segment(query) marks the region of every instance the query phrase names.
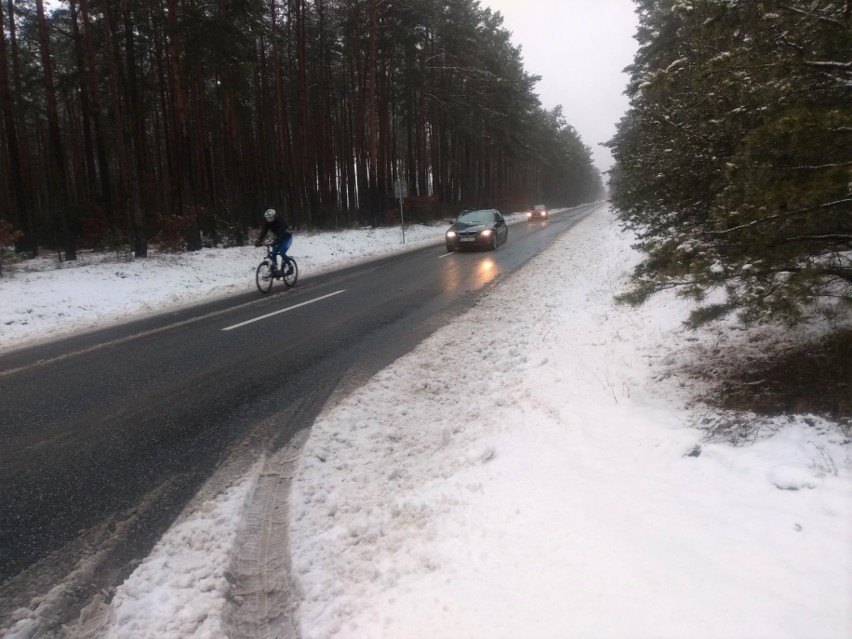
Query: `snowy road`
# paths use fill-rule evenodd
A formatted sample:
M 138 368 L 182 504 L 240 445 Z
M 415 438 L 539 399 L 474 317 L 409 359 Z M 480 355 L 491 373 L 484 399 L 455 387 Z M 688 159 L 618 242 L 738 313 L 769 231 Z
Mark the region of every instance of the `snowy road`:
M 309 427 L 331 393 L 354 387 L 408 350 L 475 300 L 475 293 L 518 267 L 592 209 L 585 207 L 544 224 L 515 225 L 510 242 L 495 253 L 459 253 L 446 256 L 442 244 L 319 277 L 307 277 L 292 291 L 227 308 L 222 305 L 148 320 L 144 329 L 111 327 L 100 344 L 94 334 L 61 343 L 15 353 L 0 360 L 0 393 L 17 401 L 0 403 L 0 435 L 8 444 L 0 454 L 0 479 L 4 487 L 0 507 L 0 544 L 5 550 L 0 567 L 9 612 L 37 595 L 41 583 L 62 581 L 64 570 L 74 573 L 74 596 L 57 603 L 52 625 L 71 620 L 94 593 L 111 588 L 125 578 L 224 458 L 258 456 L 286 445 L 294 434 Z

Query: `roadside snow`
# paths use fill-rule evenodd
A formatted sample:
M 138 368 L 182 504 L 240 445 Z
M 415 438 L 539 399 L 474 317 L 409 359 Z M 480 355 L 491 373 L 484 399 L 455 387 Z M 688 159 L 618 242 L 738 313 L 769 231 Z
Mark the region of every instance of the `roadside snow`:
M 818 637 L 850 637 L 850 463 L 848 443 L 824 424 L 810 428 L 802 419 L 778 424 L 778 433 L 745 448 L 706 444 L 690 458 L 702 438 L 676 379 L 652 382 L 666 350 L 685 346 L 680 326 L 687 304 L 664 296 L 640 310 L 614 306 L 612 298 L 638 257 L 603 209 L 486 296 L 475 309 L 435 335 L 316 422 L 306 448 L 292 498 L 291 538 L 295 580 L 302 598 L 301 629 L 304 639 L 378 637 Z
M 106 637 L 221 637 L 229 583 L 226 576 L 239 529 L 237 523 L 241 518 L 246 502 L 255 486 L 260 465 L 256 464 L 250 473 L 215 499 L 208 501 L 188 519 L 175 524 L 159 542 L 149 557 L 118 590 L 112 601 L 114 623 Z
M 191 305 L 203 300 L 253 290 L 255 268 L 264 256 L 264 250 L 251 246 L 222 249 L 204 249 L 191 253 L 169 254 L 152 252 L 149 258 L 138 260 L 129 257 L 119 260 L 115 254 L 80 253 L 76 262 L 65 262 L 57 270 L 55 256 L 47 256 L 13 265 L 13 276 L 0 278 L 0 352 L 47 339 L 54 339 L 77 331 L 102 327 L 106 324 L 161 312 L 165 309 Z M 440 241 L 447 226 L 413 225 L 407 228 L 404 245 L 399 228 L 386 228 L 336 231 L 318 234 L 296 234 L 290 253 L 298 260 L 301 274 L 306 277 Z M 506 216 L 510 222 L 522 219 L 520 214 Z
M 290 544 L 301 634 L 304 639 L 461 638 L 753 638 L 838 639 L 852 637 L 852 463 L 849 444 L 829 423 L 804 415 L 770 421 L 753 443 L 740 447 L 704 442 L 696 425 L 708 409 L 688 408 L 695 391 L 675 369 L 700 354 L 693 340 L 713 340 L 712 333 L 686 334 L 680 327 L 687 303 L 664 294 L 638 310 L 614 305 L 613 298 L 638 258 L 604 206 L 543 253 L 485 294 L 476 306 L 319 417 L 305 446 L 291 496 Z M 257 473 L 248 468 L 243 480 L 179 521 L 113 597 L 109 636 L 169 639 L 223 636 L 222 611 L 228 602 L 224 574 Z M 27 274 L 0 281 L 2 347 L 50 333 L 49 308 L 35 297 L 56 289 L 44 281 L 69 273 L 62 285 L 73 300 L 93 273 L 102 273 L 116 293 L 99 307 L 67 309 L 65 327 L 79 327 L 173 301 L 179 304 L 214 290 L 209 280 L 187 286 L 213 269 L 216 294 L 249 287 L 258 252 L 229 249 L 181 257 L 163 256 L 161 269 L 142 268 L 121 279 L 116 265 Z M 299 237 L 292 253 L 315 272 L 339 261 L 324 240 Z M 338 248 L 346 260 L 365 259 L 374 241 L 363 233 L 348 235 Z M 423 242 L 438 241 L 443 229 L 424 229 Z M 748 340 L 743 331 L 725 335 L 728 343 Z

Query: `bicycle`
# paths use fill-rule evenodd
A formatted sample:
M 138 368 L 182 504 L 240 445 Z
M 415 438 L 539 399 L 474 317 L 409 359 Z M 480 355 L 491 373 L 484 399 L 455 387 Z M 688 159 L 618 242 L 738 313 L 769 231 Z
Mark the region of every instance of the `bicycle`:
M 256 269 L 256 282 L 258 290 L 264 294 L 270 292 L 274 279 L 283 279 L 284 284 L 289 288 L 294 287 L 298 279 L 298 266 L 294 258 L 285 255 L 281 270 L 277 265 L 277 254 L 271 245 L 266 245 L 266 255 Z

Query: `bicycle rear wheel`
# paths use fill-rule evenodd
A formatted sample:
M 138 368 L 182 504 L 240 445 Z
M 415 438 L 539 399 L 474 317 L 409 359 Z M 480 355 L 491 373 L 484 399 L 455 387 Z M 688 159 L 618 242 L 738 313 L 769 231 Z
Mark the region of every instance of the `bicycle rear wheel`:
M 263 260 L 258 266 L 256 272 L 256 282 L 258 290 L 262 293 L 268 293 L 271 289 L 273 281 L 272 266 L 268 260 Z
M 289 263 L 281 266 L 284 270 L 283 277 L 284 282 L 287 287 L 292 288 L 296 283 L 298 279 L 298 266 L 296 262 L 293 258 L 288 256 Z

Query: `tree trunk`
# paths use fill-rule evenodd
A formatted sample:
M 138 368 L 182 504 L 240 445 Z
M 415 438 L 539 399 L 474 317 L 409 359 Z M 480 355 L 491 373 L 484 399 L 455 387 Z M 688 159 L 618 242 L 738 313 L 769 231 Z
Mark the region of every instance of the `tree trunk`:
M 57 103 L 53 72 L 53 65 L 50 55 L 49 36 L 44 9 L 43 0 L 36 0 L 41 59 L 46 96 L 49 144 L 55 177 L 55 189 L 53 193 L 53 206 L 58 213 L 60 232 L 66 260 L 76 260 L 76 245 L 74 236 L 70 227 L 68 216 L 67 187 L 67 177 L 65 167 L 65 160 L 59 124 Z
M 4 24 L 3 9 L 0 4 L 0 108 L 2 112 L 7 141 L 10 164 L 7 177 L 14 208 L 14 215 L 12 219 L 25 235 L 15 244 L 17 252 L 30 252 L 35 255 L 38 249 L 33 221 L 27 206 L 17 128 L 12 97 L 9 84 L 5 29 Z M 9 0 L 9 6 L 10 14 L 13 10 L 12 0 Z M 10 24 L 10 31 L 14 29 Z
M 108 226 L 115 229 L 117 224 L 112 182 L 112 177 L 106 140 L 105 127 L 103 120 L 100 100 L 97 69 L 94 52 L 94 38 L 88 4 L 88 0 L 81 0 L 80 9 L 83 22 L 83 32 L 86 64 L 85 65 L 85 92 L 91 104 L 91 112 L 94 126 L 95 146 L 100 184 L 100 190 L 106 221 Z
M 98 192 L 97 183 L 97 171 L 95 167 L 94 148 L 91 127 L 91 106 L 88 88 L 88 76 L 86 71 L 83 40 L 79 26 L 79 19 L 76 0 L 69 0 L 69 6 L 73 41 L 74 45 L 75 60 L 79 76 L 80 118 L 82 122 L 82 150 L 86 179 L 86 191 L 83 198 L 86 202 L 91 201 L 92 197 Z
M 123 0 L 122 7 L 125 41 L 125 64 L 127 71 L 127 101 L 130 112 L 131 125 L 130 142 L 133 167 L 130 189 L 129 215 L 131 226 L 131 236 L 135 257 L 140 258 L 147 257 L 148 248 L 141 191 L 143 180 L 147 173 L 144 115 L 142 109 L 142 100 L 137 75 L 136 49 L 134 35 L 136 31 L 128 0 Z
M 369 53 L 367 63 L 367 85 L 366 108 L 368 117 L 367 134 L 368 201 L 373 227 L 380 225 L 380 200 L 378 177 L 378 126 L 376 74 L 377 70 L 378 8 L 378 0 L 370 0 L 369 11 Z
M 172 149 L 171 166 L 171 212 L 176 215 L 182 215 L 187 181 L 190 168 L 188 160 L 189 152 L 189 130 L 186 104 L 187 100 L 181 65 L 181 44 L 178 39 L 179 28 L 177 0 L 167 0 L 167 18 L 170 34 L 167 47 L 170 99 L 169 108 Z

